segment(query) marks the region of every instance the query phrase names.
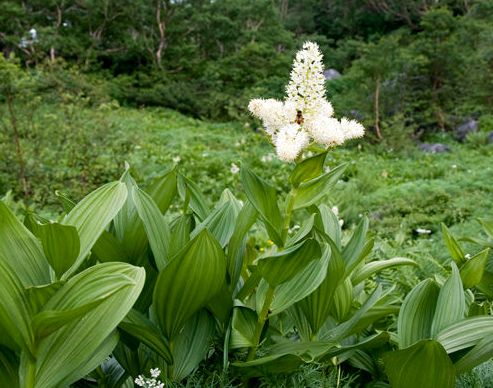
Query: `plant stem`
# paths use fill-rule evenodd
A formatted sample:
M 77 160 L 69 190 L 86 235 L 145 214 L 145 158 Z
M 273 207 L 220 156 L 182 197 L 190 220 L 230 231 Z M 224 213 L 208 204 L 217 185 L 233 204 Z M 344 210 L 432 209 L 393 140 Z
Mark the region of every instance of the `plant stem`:
M 29 355 L 28 357 L 29 359 L 26 373 L 26 377 L 24 383 L 24 388 L 34 388 L 35 386 L 35 379 L 36 365 L 34 359 L 33 361 Z
M 283 230 L 282 229 L 281 239 L 284 246 L 288 234 L 293 210 L 294 207 L 297 190 L 293 188 L 289 194 L 288 195 L 287 200 L 286 211 L 284 219 Z
M 250 349 L 247 357 L 247 361 L 250 361 L 254 359 L 258 345 L 259 345 L 261 335 L 266 321 L 268 317 L 270 305 L 271 305 L 274 295 L 274 287 L 269 286 L 264 302 L 261 312 L 260 312 L 255 330 L 253 341 L 254 347 L 253 345 Z

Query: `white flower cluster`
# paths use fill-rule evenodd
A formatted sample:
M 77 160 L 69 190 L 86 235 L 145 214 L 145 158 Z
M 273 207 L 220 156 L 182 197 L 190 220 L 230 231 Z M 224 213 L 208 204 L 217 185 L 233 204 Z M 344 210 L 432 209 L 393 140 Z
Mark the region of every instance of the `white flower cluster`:
M 265 129 L 275 146 L 278 157 L 284 161 L 294 161 L 312 141 L 327 146 L 339 145 L 349 139 L 361 137 L 364 135 L 364 128 L 359 122 L 345 118 L 338 120 L 332 117 L 334 112 L 331 103 L 325 99 L 325 79 L 323 74 L 322 55 L 317 44 L 310 42 L 306 42 L 297 54 L 293 64 L 290 81 L 286 89 L 287 97 L 284 102 L 273 99 L 254 99 L 250 101 L 248 108 L 253 115 L 262 120 Z
M 150 369 L 151 378 L 148 378 L 142 375 L 139 375 L 134 381 L 136 385 L 140 387 L 151 388 L 164 388 L 164 383 L 163 383 L 157 378 L 161 375 L 161 370 L 158 368 L 153 368 L 155 369 Z

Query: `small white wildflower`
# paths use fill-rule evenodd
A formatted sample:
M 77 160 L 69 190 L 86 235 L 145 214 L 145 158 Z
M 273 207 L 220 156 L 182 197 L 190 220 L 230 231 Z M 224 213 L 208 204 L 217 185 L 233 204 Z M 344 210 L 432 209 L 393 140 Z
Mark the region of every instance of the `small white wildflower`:
M 139 375 L 134 381 L 136 385 L 141 386 L 139 387 L 144 387 L 145 381 L 143 376 L 141 375 Z
M 255 99 L 250 101 L 248 108 L 254 116 L 262 120 L 265 129 L 268 134 L 272 136 L 277 130 L 293 121 L 296 116 L 296 110 L 293 104 L 289 103 L 284 103 L 274 99 Z
M 337 206 L 333 206 L 331 209 L 333 213 L 337 216 L 339 215 L 339 208 Z
M 181 157 L 180 156 L 176 156 L 172 158 L 172 161 L 175 163 L 179 163 L 181 161 Z
M 451 167 L 454 169 L 458 168 L 457 167 L 456 163 L 455 165 L 454 163 Z
M 231 163 L 231 167 L 230 170 L 232 174 L 237 174 L 240 170 L 239 165 L 238 167 L 235 163 Z
M 471 258 L 471 254 L 467 253 L 469 254 L 465 254 L 465 259 L 468 260 Z
M 161 372 L 162 371 L 158 368 L 152 368 L 154 369 L 150 369 L 150 373 L 153 378 L 156 378 L 160 376 Z
M 432 231 L 428 229 L 420 228 L 415 229 L 416 233 L 421 234 L 431 234 Z
M 343 219 L 339 219 L 339 221 L 338 221 L 341 228 L 344 224 L 344 220 Z
M 340 123 L 341 129 L 344 135 L 345 140 L 347 140 L 357 138 L 364 136 L 365 129 L 364 129 L 363 125 L 358 122 L 355 120 L 351 120 L 347 118 L 343 117 L 345 118 L 342 118 Z
M 309 136 L 305 131 L 301 130 L 299 124 L 290 124 L 280 129 L 275 138 L 276 151 L 279 158 L 284 161 L 289 162 L 294 161 L 299 155 L 303 149 L 303 148 L 307 146 L 309 142 Z

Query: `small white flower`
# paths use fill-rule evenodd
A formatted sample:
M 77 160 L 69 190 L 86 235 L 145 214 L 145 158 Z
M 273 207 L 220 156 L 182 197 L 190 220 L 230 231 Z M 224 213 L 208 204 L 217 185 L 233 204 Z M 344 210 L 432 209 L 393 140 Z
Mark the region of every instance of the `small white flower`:
M 416 233 L 421 234 L 431 234 L 432 231 L 428 229 L 420 228 L 415 229 Z
M 364 129 L 363 125 L 358 122 L 355 120 L 351 120 L 347 118 L 343 117 L 345 118 L 342 118 L 340 123 L 342 132 L 343 132 L 345 140 L 347 140 L 357 138 L 364 136 L 365 129 Z
M 451 169 L 456 169 L 457 167 L 456 163 L 455 165 L 454 163 L 451 167 L 453 168 Z
M 332 118 L 320 115 L 318 115 L 306 119 L 305 127 L 310 134 L 317 143 L 329 146 L 338 145 L 342 144 L 344 142 L 345 138 L 344 134 L 341 129 L 341 125 L 337 119 Z
M 160 376 L 161 372 L 162 371 L 158 368 L 152 368 L 154 369 L 150 369 L 150 373 L 153 378 L 156 378 Z
M 181 157 L 180 156 L 176 156 L 172 158 L 172 161 L 175 163 L 179 163 L 181 161 Z
M 339 215 L 339 210 L 337 206 L 333 206 L 331 209 L 333 213 L 337 216 Z
M 232 174 L 237 174 L 240 170 L 239 165 L 238 167 L 235 163 L 231 163 L 231 167 L 230 170 Z
M 136 385 L 141 386 L 139 387 L 144 387 L 145 381 L 143 376 L 141 375 L 139 375 L 134 381 Z
M 465 257 L 465 259 L 469 260 L 471 258 L 471 254 L 466 254 Z

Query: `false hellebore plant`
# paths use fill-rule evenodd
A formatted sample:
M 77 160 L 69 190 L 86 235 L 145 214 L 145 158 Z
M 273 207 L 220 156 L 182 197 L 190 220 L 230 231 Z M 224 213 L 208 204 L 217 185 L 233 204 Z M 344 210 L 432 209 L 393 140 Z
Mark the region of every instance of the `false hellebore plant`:
M 399 301 L 390 288 L 365 287 L 366 280 L 380 270 L 397 265 L 414 265 L 413 261 L 404 258 L 367 262 L 374 241 L 367 238 L 368 220 L 365 216 L 350 236 L 343 236 L 338 218 L 323 201 L 343 174 L 345 166 L 324 170 L 328 148 L 363 134 L 363 127 L 352 120 L 331 118 L 332 108 L 324 96 L 321 56 L 315 43 L 306 43 L 296 59 L 286 101 L 253 100 L 249 107 L 263 122 L 281 160 L 296 161 L 289 178 L 291 191 L 285 196 L 243 164 L 239 172 L 247 199 L 242 203 L 227 189 L 212 207 L 196 185 L 174 168 L 154 179 L 145 189 L 138 186 L 127 169 L 120 180 L 102 186 L 76 204 L 58 192 L 66 213 L 54 223 L 29 213 L 23 225 L 0 200 L 0 330 L 0 380 L 5 386 L 33 388 L 67 386 L 80 380 L 103 386 L 153 385 L 185 380 L 205 358 L 222 354 L 223 367 L 246 382 L 250 377 L 293 372 L 304 363 L 323 363 L 334 366 L 347 360 L 367 371 L 379 369 L 366 351 L 389 343 L 389 333 L 375 330 L 375 322 L 399 311 Z M 427 283 L 408 295 L 398 323 L 398 351 L 385 360 L 392 381 L 414 381 L 401 373 L 399 360 L 413 359 L 415 343 L 421 355 L 438 350 L 449 374 L 455 371 L 447 354 L 476 346 L 482 357 L 462 358 L 460 371 L 472 366 L 491 353 L 491 343 L 480 334 L 461 335 L 458 324 L 467 309 L 462 305 L 448 320 L 441 304 L 452 305 L 450 290 L 464 303 L 460 279 L 455 268 L 452 277 L 442 286 Z M 252 241 L 250 230 L 267 236 L 273 243 L 261 254 Z M 488 319 L 466 321 L 470 327 L 482 328 L 492 322 Z M 317 150 L 315 155 L 302 160 L 302 151 L 310 147 Z M 407 322 L 415 316 L 422 316 L 416 327 Z M 420 301 L 430 301 L 419 315 Z M 151 370 L 151 378 L 142 377 L 142 372 Z M 420 289 L 434 294 L 429 298 Z M 408 369 L 423 374 L 423 363 L 420 370 Z M 300 226 L 294 229 L 293 218 Z

